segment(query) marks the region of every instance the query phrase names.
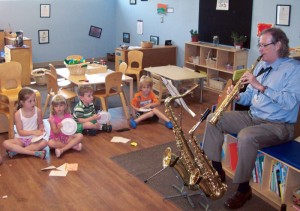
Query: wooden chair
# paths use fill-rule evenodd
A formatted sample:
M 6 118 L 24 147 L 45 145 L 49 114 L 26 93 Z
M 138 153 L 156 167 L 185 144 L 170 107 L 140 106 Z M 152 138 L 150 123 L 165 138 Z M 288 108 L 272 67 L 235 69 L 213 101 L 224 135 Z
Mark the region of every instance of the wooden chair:
M 47 81 L 47 96 L 43 110 L 43 114 L 42 115 L 44 116 L 50 100 L 50 98 L 57 94 L 59 94 L 63 95 L 66 100 L 70 103 L 69 101 L 77 97 L 77 94 L 74 92 L 70 90 L 58 87 L 57 78 L 58 77 L 49 72 L 46 72 L 45 74 Z
M 118 71 L 117 72 L 113 72 L 108 74 L 105 79 L 105 89 L 95 91 L 93 95 L 95 98 L 99 98 L 101 102 L 101 104 L 102 110 L 107 111 L 108 111 L 107 102 L 108 97 L 116 95 L 119 95 L 121 100 L 126 119 L 128 119 L 130 118 L 127 106 L 126 99 L 125 95 L 122 88 L 122 73 Z
M 16 104 L 18 100 L 18 94 L 22 87 L 21 83 L 22 79 L 22 67 L 20 63 L 18 62 L 9 62 L 1 64 L 0 65 L 0 114 L 5 115 L 7 119 L 8 123 L 7 129 L 9 138 L 14 138 L 14 114 L 16 110 Z M 36 90 L 34 90 L 36 94 L 37 104 L 38 107 L 41 107 L 41 97 L 40 93 Z M 0 124 L 5 125 L 5 121 Z
M 124 73 L 122 74 L 126 75 L 126 73 L 128 66 L 126 62 L 121 62 L 119 66 L 119 70 L 117 71 Z
M 128 67 L 126 71 L 126 75 L 135 75 L 136 77 L 137 83 L 137 87 L 139 87 L 140 73 L 142 71 L 142 67 L 143 53 L 144 52 L 136 50 L 132 50 L 128 52 Z
M 71 88 L 69 89 L 74 90 L 75 85 L 71 82 L 69 80 L 62 78 L 58 78 L 57 72 L 55 67 L 53 66 L 55 65 L 49 64 L 49 69 L 52 74 L 56 77 L 57 77 L 57 83 L 60 88 L 64 88 L 66 89 Z
M 162 80 L 160 76 L 156 74 L 152 73 L 151 72 L 151 76 L 153 81 L 153 92 L 155 93 L 159 100 L 161 102 L 165 100 L 169 94 L 168 90 L 165 85 L 164 85 Z

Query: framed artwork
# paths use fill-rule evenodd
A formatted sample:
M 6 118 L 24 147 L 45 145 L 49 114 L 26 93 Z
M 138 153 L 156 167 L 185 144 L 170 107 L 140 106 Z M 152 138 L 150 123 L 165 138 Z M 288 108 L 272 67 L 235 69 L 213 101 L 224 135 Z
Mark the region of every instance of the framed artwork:
M 89 32 L 89 36 L 96 37 L 96 38 L 100 38 L 102 32 L 102 28 L 101 28 L 91 25 L 90 28 Z
M 40 4 L 40 17 L 43 18 L 50 18 L 50 4 Z
M 155 45 L 159 45 L 159 38 L 160 37 L 156 36 L 151 35 L 150 38 L 150 42 L 151 42 Z
M 129 0 L 131 6 L 132 5 L 136 5 L 136 0 Z
M 38 36 L 39 44 L 48 44 L 49 42 L 49 30 L 38 30 Z
M 147 0 L 140 0 L 143 1 L 149 1 Z
M 291 5 L 276 5 L 276 25 L 289 26 L 290 24 L 290 17 L 291 9 Z
M 130 33 L 123 33 L 123 42 L 126 43 L 130 43 Z

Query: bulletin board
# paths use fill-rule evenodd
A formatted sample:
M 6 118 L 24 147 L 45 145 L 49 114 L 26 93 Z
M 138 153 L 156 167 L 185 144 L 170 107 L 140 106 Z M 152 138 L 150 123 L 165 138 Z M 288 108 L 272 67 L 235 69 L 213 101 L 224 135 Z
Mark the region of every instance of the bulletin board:
M 253 0 L 228 0 L 228 10 L 217 10 L 216 8 L 218 0 L 199 0 L 199 24 L 198 29 L 200 36 L 200 41 L 209 42 L 211 43 L 215 35 L 219 36 L 219 43 L 226 45 L 233 45 L 231 34 L 233 31 L 239 34 L 248 36 L 247 42 L 243 44 L 245 48 L 250 48 L 250 44 L 252 19 L 252 10 Z

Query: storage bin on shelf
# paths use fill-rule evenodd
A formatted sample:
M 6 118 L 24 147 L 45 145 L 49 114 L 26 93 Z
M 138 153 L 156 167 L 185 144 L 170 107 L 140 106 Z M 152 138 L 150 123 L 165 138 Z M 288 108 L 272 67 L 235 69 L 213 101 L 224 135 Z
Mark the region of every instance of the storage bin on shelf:
M 223 90 L 225 86 L 226 82 L 226 80 L 222 78 L 218 77 L 214 78 L 209 78 L 209 87 L 219 90 Z
M 206 66 L 215 68 L 216 66 L 216 59 L 212 57 L 211 53 L 211 49 L 208 53 L 206 60 L 205 58 L 206 64 Z
M 39 69 L 34 69 L 31 73 L 31 74 L 33 78 L 36 83 L 36 84 L 41 85 L 46 85 L 47 83 L 46 79 L 45 74 L 46 71 L 50 71 L 44 68 L 37 68 Z

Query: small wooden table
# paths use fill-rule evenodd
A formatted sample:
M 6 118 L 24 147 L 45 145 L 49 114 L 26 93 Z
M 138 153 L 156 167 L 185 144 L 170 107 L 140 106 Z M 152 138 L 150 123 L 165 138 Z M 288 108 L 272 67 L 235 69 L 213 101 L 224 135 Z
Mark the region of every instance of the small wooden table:
M 105 84 L 105 76 L 114 71 L 111 70 L 107 70 L 107 72 L 103 73 L 90 74 L 80 75 L 70 75 L 70 73 L 68 69 L 66 68 L 57 68 L 57 74 L 62 77 L 70 81 L 78 86 L 81 85 L 94 85 Z M 133 96 L 133 78 L 125 75 L 123 75 L 122 80 L 124 82 L 128 82 L 129 84 L 129 89 L 130 101 L 132 100 Z
M 203 73 L 195 72 L 188 70 L 184 68 L 172 65 L 168 65 L 166 66 L 151 67 L 145 68 L 143 69 L 149 72 L 156 74 L 173 81 L 176 88 L 178 88 L 179 81 L 189 80 L 194 79 L 199 79 L 200 89 L 200 94 L 201 92 L 200 98 L 200 102 L 202 102 L 203 81 L 203 79 L 207 77 L 207 75 Z

